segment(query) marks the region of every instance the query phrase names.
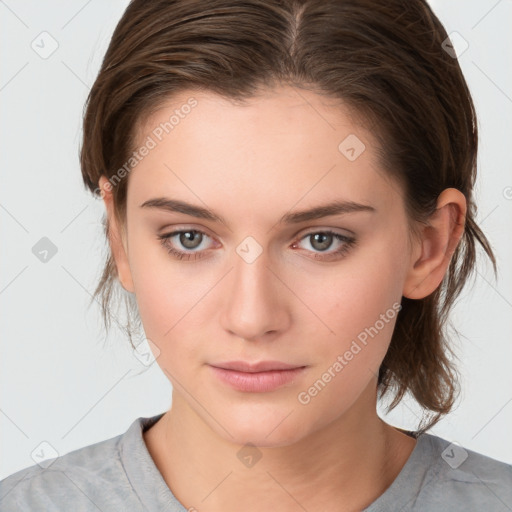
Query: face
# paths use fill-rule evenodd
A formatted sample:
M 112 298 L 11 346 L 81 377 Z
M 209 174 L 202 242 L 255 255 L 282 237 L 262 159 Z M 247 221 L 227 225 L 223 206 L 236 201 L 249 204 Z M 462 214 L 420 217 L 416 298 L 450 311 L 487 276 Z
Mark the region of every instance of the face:
M 282 87 L 240 106 L 207 92 L 182 93 L 152 115 L 139 132 L 139 146 L 152 146 L 129 174 L 125 247 L 129 272 L 122 285 L 135 293 L 146 336 L 154 344 L 156 360 L 173 385 L 173 401 L 230 442 L 274 446 L 292 444 L 340 418 L 375 384 L 378 368 L 388 348 L 400 304 L 410 256 L 407 221 L 401 189 L 384 174 L 375 157 L 375 143 L 372 134 L 350 120 L 341 106 L 311 92 Z M 220 378 L 213 366 L 229 361 L 257 362 L 271 360 L 303 368 L 273 389 L 251 391 L 234 387 Z M 312 216 L 293 215 L 335 202 L 352 202 L 366 207 L 349 211 Z M 179 201 L 213 213 L 197 217 L 192 209 L 154 206 L 168 200 Z M 169 130 L 169 120 L 174 113 L 173 127 Z

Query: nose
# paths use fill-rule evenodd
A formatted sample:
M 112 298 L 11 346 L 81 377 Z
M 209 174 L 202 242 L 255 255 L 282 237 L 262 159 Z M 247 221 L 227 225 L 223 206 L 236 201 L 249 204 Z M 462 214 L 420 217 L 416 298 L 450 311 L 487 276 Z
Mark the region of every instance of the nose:
M 227 297 L 222 314 L 223 327 L 234 336 L 249 341 L 254 341 L 271 338 L 288 327 L 290 319 L 288 307 L 289 293 L 283 283 L 283 278 L 279 276 L 275 269 L 270 267 L 270 263 L 265 250 L 257 258 L 252 261 L 236 254 L 234 258 L 234 268 L 230 275 L 226 291 Z

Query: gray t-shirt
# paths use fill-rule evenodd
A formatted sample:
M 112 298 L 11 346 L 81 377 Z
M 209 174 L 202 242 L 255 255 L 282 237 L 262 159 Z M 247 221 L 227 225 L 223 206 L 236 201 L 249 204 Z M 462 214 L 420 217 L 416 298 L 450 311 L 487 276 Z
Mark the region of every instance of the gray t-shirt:
M 141 434 L 161 417 L 163 413 L 151 417 L 138 417 L 124 434 L 87 446 L 16 472 L 0 482 L 0 512 L 36 510 L 85 512 L 94 511 L 152 511 L 187 512 L 186 508 L 175 498 L 152 459 Z M 418 436 L 416 445 L 408 460 L 391 486 L 363 512 L 397 512 L 484 511 L 501 512 L 512 511 L 512 466 L 475 452 L 462 448 L 434 435 L 425 433 Z

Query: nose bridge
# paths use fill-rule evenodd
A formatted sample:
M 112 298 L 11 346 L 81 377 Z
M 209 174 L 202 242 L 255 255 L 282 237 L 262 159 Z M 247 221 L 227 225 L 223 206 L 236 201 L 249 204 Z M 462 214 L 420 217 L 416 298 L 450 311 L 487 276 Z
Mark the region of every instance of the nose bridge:
M 267 251 L 252 237 L 248 237 L 238 245 L 234 259 L 234 269 L 232 273 L 223 315 L 224 328 L 239 337 L 250 340 L 264 336 L 267 332 L 281 330 L 286 315 L 285 306 L 279 299 L 283 295 L 277 287 L 282 286 L 271 270 Z

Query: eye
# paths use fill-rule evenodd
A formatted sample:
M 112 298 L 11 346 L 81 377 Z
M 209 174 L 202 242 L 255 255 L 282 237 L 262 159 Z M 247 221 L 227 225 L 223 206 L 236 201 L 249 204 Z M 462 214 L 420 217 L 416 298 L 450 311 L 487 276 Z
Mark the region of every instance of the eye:
M 356 238 L 346 236 L 331 230 L 322 230 L 320 231 L 310 232 L 301 238 L 299 242 L 295 242 L 292 246 L 293 248 L 297 248 L 300 241 L 307 240 L 314 251 L 321 251 L 314 254 L 314 259 L 325 260 L 329 260 L 338 259 L 345 255 L 356 243 Z M 337 249 L 330 252 L 326 252 L 333 244 L 339 243 L 343 244 Z
M 162 246 L 172 255 L 179 259 L 197 259 L 201 257 L 201 253 L 206 249 L 200 247 L 203 241 L 204 241 L 205 237 L 210 238 L 206 233 L 196 230 L 189 229 L 176 231 L 166 234 L 158 235 L 157 237 L 161 242 Z M 176 243 L 188 250 L 185 251 L 175 248 Z M 173 237 L 177 240 L 173 243 L 172 241 Z
M 323 230 L 308 233 L 292 245 L 293 248 L 297 248 L 302 240 L 309 240 L 310 245 L 313 249 L 315 259 L 322 260 L 334 260 L 342 257 L 354 246 L 356 242 L 355 238 L 342 235 L 331 230 Z M 184 229 L 157 236 L 163 246 L 170 254 L 178 259 L 195 260 L 201 258 L 206 250 L 206 248 L 201 246 L 206 238 L 210 238 L 207 234 L 201 231 L 192 229 Z M 329 252 L 328 250 L 332 245 L 337 243 L 342 245 L 337 249 Z M 181 251 L 176 245 L 185 249 Z

